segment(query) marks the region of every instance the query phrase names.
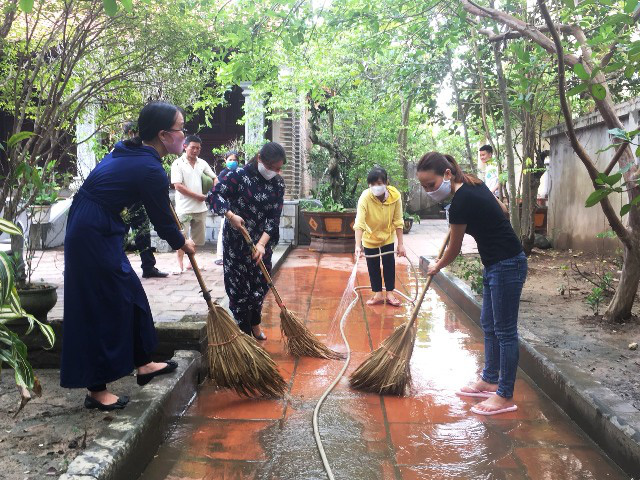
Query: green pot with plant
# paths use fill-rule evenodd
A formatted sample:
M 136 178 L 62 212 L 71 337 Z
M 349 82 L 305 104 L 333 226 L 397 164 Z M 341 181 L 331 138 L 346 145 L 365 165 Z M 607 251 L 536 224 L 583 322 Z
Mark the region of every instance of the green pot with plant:
M 46 322 L 48 313 L 57 304 L 57 285 L 49 283 L 32 281 L 32 275 L 42 259 L 42 254 L 36 259 L 36 253 L 35 242 L 32 235 L 28 235 L 29 238 L 25 241 L 24 258 L 21 258 L 18 254 L 14 254 L 12 260 L 14 265 L 16 290 L 20 300 L 23 310 L 34 317 L 41 322 Z M 13 324 L 26 323 L 25 319 L 18 318 L 13 320 Z
M 29 228 L 29 233 L 24 239 L 24 248 L 22 252 L 14 252 L 13 261 L 16 266 L 16 288 L 23 310 L 42 322 L 46 321 L 47 315 L 57 302 L 57 285 L 41 282 L 32 282 L 32 276 L 39 263 L 42 259 L 42 255 L 36 256 L 37 246 L 42 243 L 42 236 L 45 229 L 45 224 L 50 222 L 50 212 L 53 205 L 58 199 L 58 185 L 55 179 L 55 175 L 49 175 L 47 168 L 35 167 L 31 172 L 31 179 L 26 188 L 26 198 L 30 198 L 31 202 L 28 208 Z M 15 319 L 13 323 L 21 321 Z

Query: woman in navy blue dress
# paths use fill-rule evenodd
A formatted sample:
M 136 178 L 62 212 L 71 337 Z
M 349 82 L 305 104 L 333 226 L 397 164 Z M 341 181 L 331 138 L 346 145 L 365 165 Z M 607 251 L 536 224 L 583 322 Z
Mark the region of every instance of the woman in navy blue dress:
M 142 386 L 157 375 L 175 370 L 177 363 L 171 360 L 158 363 L 150 361 L 157 342 L 151 311 L 144 291 L 124 252 L 123 243 L 126 227 L 120 215 L 123 208 L 137 202 L 142 202 L 158 234 L 175 249 L 182 249 L 188 253 L 195 253 L 194 242 L 185 239 L 175 224 L 170 208 L 168 192 L 169 183 L 161 162 L 163 155 L 182 152 L 184 117 L 176 106 L 156 101 L 143 108 L 138 119 L 139 137 L 119 143 L 93 170 L 75 196 L 69 214 L 64 246 L 65 250 L 64 312 L 61 386 L 68 388 L 87 388 L 89 392 L 85 399 L 85 407 L 109 410 L 124 408 L 129 398 L 125 396 L 118 397 L 107 390 L 107 384 L 127 375 L 137 368 L 137 383 Z
M 229 300 L 229 306 L 241 330 L 259 340 L 267 340 L 260 327 L 262 304 L 268 290 L 268 286 L 258 265 L 261 258 L 270 272 L 273 247 L 278 244 L 280 216 L 283 207 L 285 184 L 279 173 L 286 160 L 286 155 L 282 146 L 274 142 L 264 144 L 255 161 L 242 168 L 229 172 L 224 180 L 218 183 L 210 193 L 207 200 L 212 211 L 219 215 L 224 215 L 232 228 L 225 228 L 223 232 L 223 263 L 225 287 Z M 251 251 L 238 229 L 240 225 L 245 225 L 256 247 L 256 253 L 252 256 Z

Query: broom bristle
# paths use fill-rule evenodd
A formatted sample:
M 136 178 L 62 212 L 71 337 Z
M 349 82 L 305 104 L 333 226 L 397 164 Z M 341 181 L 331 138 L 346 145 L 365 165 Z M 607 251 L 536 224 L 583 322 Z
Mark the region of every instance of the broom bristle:
M 404 395 L 411 382 L 410 363 L 417 330 L 416 323 L 412 323 L 405 335 L 406 324 L 401 325 L 381 344 L 379 348 L 371 353 L 367 358 L 352 374 L 350 378 L 350 385 L 354 388 L 368 392 L 381 394 Z
M 207 326 L 209 349 L 208 347 L 210 377 L 215 384 L 221 387 L 233 389 L 240 395 L 248 396 L 281 397 L 284 393 L 288 385 L 278 371 L 276 364 L 264 349 L 260 347 L 256 340 L 242 332 L 228 312 L 219 305 L 214 304 L 214 311 L 209 311 Z
M 304 356 L 328 359 L 337 359 L 344 358 L 343 355 L 329 348 L 317 339 L 315 335 L 308 329 L 297 315 L 285 308 L 282 308 L 280 316 L 281 321 L 280 324 L 285 344 L 285 347 L 289 354 L 296 356 Z

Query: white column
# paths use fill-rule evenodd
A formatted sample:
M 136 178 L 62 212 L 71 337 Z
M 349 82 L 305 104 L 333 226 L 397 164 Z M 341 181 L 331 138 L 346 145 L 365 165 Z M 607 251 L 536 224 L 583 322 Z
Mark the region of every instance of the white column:
M 245 143 L 256 145 L 262 143 L 264 136 L 264 116 L 263 103 L 261 98 L 255 95 L 251 87 L 251 82 L 241 82 L 238 84 L 242 89 L 242 93 L 245 98 L 244 108 L 245 116 Z
M 80 117 L 76 125 L 77 158 L 75 183 L 79 187 L 96 165 L 97 161 L 93 148 L 96 141 L 96 119 L 97 107 L 91 104 L 83 113 Z

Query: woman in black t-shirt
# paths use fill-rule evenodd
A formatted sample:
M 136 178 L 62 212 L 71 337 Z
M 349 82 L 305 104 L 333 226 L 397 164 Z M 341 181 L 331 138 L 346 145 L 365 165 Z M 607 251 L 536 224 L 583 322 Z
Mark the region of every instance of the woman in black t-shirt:
M 518 344 L 517 321 L 520 297 L 527 272 L 527 261 L 521 245 L 506 216 L 506 207 L 492 194 L 484 183 L 472 175 L 464 174 L 453 157 L 436 152 L 429 152 L 423 156 L 417 166 L 417 177 L 426 192 L 433 200 L 440 202 L 452 195 L 451 205 L 449 210 L 450 236 L 449 244 L 440 260 L 430 265 L 427 274 L 434 275 L 453 261 L 460 252 L 465 232 L 475 239 L 484 268 L 483 277 L 483 301 L 481 319 L 485 340 L 485 363 L 481 379 L 461 389 L 457 395 L 483 398 L 487 399 L 471 408 L 475 414 L 492 415 L 517 410 L 516 404 L 512 400 L 518 362 Z

